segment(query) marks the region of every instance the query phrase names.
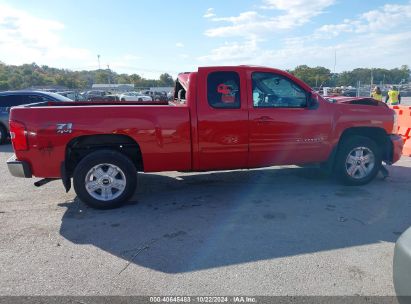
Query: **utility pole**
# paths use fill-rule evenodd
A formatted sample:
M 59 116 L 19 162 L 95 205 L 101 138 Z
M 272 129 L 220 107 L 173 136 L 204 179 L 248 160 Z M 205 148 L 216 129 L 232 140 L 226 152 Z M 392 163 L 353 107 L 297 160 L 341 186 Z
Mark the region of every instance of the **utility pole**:
M 372 91 L 373 87 L 372 89 L 373 85 L 373 68 L 371 68 L 371 77 L 370 92 L 370 97 L 371 95 Z
M 336 73 L 336 69 L 337 59 L 337 50 L 335 49 L 334 64 L 334 75 Z
M 109 65 L 107 65 L 108 71 L 108 83 L 111 88 L 110 76 L 110 72 L 111 74 Z

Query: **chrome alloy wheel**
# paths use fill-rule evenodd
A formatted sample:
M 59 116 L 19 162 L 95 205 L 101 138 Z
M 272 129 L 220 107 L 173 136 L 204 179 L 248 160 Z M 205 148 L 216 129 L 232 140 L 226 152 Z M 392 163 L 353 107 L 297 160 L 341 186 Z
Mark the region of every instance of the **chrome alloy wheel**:
M 126 187 L 126 178 L 124 172 L 118 167 L 112 164 L 104 163 L 105 164 L 100 164 L 90 169 L 86 175 L 85 182 L 85 187 L 88 193 L 94 198 L 101 201 L 108 201 L 113 200 L 119 197 L 124 191 Z
M 345 166 L 346 171 L 349 176 L 355 179 L 362 179 L 368 176 L 372 171 L 375 165 L 375 156 L 373 152 L 369 148 L 365 147 L 357 147 L 351 150 L 346 159 Z

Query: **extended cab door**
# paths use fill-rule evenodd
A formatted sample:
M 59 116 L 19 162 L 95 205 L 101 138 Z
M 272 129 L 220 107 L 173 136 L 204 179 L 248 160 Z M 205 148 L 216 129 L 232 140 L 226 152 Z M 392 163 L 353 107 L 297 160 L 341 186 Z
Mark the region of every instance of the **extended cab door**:
M 199 166 L 201 170 L 211 170 L 245 168 L 247 167 L 248 152 L 248 112 L 246 82 L 243 69 L 239 68 L 199 68 L 198 79 L 197 114 L 198 122 Z
M 299 164 L 325 161 L 330 152 L 329 137 L 331 129 L 331 116 L 327 111 L 325 104 L 317 103 L 317 107 L 308 107 L 310 92 L 285 74 L 259 70 L 246 72 L 250 82 L 248 94 L 251 101 L 250 106 L 250 144 L 249 167 L 255 167 L 286 164 Z

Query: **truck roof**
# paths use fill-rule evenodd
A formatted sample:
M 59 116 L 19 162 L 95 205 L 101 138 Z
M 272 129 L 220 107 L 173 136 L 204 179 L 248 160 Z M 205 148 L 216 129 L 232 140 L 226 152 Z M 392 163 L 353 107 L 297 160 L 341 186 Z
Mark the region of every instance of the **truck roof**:
M 186 88 L 188 87 L 188 83 L 190 75 L 197 72 L 203 69 L 208 69 L 223 70 L 227 71 L 232 70 L 230 71 L 251 70 L 257 70 L 261 71 L 270 72 L 282 75 L 286 75 L 290 78 L 295 80 L 299 84 L 304 86 L 307 89 L 312 89 L 308 85 L 301 80 L 296 78 L 295 76 L 286 71 L 270 67 L 265 66 L 253 65 L 238 65 L 236 66 L 210 66 L 198 67 L 198 71 L 194 72 L 183 72 L 178 75 L 178 81 Z

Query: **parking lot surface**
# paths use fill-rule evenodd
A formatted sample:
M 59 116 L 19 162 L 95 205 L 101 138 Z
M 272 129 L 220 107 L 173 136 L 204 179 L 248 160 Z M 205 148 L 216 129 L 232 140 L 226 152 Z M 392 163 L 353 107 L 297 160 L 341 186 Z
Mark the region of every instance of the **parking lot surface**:
M 279 167 L 259 170 L 187 174 L 175 172 L 139 175 L 139 187 L 131 203 L 119 209 L 106 211 L 91 210 L 78 200 L 74 192 L 65 193 L 61 182 L 57 181 L 40 188 L 33 187 L 34 179 L 20 179 L 9 176 L 5 163 L 12 154 L 10 145 L 0 146 L 0 295 L 341 295 L 394 295 L 392 279 L 392 261 L 394 244 L 400 234 L 411 225 L 411 158 L 405 157 L 390 169 L 391 176 L 384 181 L 380 176 L 370 184 L 362 187 L 345 187 L 309 168 Z

